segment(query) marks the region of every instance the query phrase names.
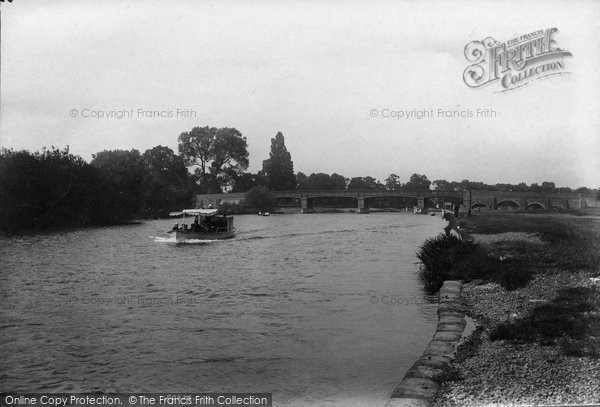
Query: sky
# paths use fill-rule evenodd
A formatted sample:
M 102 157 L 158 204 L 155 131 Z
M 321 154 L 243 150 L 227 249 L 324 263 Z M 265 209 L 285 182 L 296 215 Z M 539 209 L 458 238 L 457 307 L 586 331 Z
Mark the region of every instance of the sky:
M 37 150 L 44 146 L 66 147 L 89 161 L 94 153 L 107 149 L 148 149 L 160 144 L 176 151 L 178 135 L 197 126 L 235 127 L 248 139 L 251 172 L 258 171 L 270 152 L 270 139 L 282 131 L 296 171 L 338 173 L 347 177 L 372 176 L 382 181 L 393 172 L 405 183 L 413 173 L 426 174 L 429 179 L 482 181 L 490 184 L 553 181 L 559 186 L 600 187 L 600 2 L 594 1 L 339 1 L 159 1 L 18 0 L 1 3 L 0 145 L 7 148 Z M 465 57 L 465 45 L 491 37 L 501 43 L 522 35 L 556 27 L 555 43 L 573 55 L 564 58 L 561 72 L 504 92 L 498 81 L 475 89 L 466 85 L 462 74 L 471 63 Z M 492 109 L 495 117 L 439 117 L 439 110 L 477 113 L 477 109 Z M 430 117 L 391 117 L 410 110 L 434 112 Z

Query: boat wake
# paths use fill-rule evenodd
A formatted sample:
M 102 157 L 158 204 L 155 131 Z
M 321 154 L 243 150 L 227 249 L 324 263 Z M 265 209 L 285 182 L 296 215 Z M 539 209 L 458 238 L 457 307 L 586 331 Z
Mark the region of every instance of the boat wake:
M 183 241 L 178 242 L 174 235 L 169 237 L 153 237 L 155 243 L 179 244 L 197 244 L 195 245 L 208 244 L 219 241 L 217 239 L 187 239 Z

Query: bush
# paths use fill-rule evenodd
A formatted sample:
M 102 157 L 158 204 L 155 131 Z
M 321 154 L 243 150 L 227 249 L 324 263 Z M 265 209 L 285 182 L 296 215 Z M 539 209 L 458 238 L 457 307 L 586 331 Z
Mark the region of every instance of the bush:
M 531 279 L 534 273 L 528 268 L 523 266 L 522 262 L 514 261 L 509 262 L 507 261 L 496 265 L 495 270 L 490 277 L 491 280 L 496 282 L 508 290 L 513 290 L 525 286 Z
M 458 271 L 462 269 L 461 265 L 473 250 L 473 244 L 465 241 L 455 236 L 440 234 L 437 237 L 427 239 L 419 249 L 417 253 L 417 258 L 421 261 L 420 276 L 428 289 L 439 289 L 445 280 L 461 279 L 463 275 Z
M 486 251 L 480 246 L 451 235 L 441 234 L 435 237 L 426 240 L 417 253 L 417 258 L 421 261 L 420 276 L 427 289 L 438 290 L 445 280 L 459 280 L 468 281 L 479 279 L 496 282 L 508 290 L 512 290 L 527 284 L 533 274 L 526 264 L 519 260 L 503 261 L 496 257 L 490 257 Z

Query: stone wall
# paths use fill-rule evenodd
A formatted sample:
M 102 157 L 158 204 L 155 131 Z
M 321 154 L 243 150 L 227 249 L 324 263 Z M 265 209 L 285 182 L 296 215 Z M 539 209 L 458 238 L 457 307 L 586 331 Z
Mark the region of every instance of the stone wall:
M 462 288 L 462 281 L 445 281 L 439 293 L 438 322 L 437 329 L 431 341 L 421 357 L 406 374 L 402 381 L 393 392 L 390 399 L 384 407 L 427 407 L 435 397 L 440 388 L 447 366 L 454 357 L 466 326 L 465 316 L 460 303 L 460 296 Z

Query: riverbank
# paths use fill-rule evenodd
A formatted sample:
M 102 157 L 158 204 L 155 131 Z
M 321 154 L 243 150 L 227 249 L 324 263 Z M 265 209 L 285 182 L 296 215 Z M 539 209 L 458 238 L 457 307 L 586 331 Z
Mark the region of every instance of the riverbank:
M 597 279 L 600 273 L 600 217 L 579 217 L 566 214 L 487 214 L 458 220 L 459 230 L 464 239 L 471 240 L 517 272 L 531 273 L 531 279 L 525 286 L 510 290 L 484 279 L 473 280 L 463 285 L 461 301 L 467 315 L 475 319 L 478 328 L 459 349 L 433 406 L 489 406 L 600 403 L 600 283 Z

